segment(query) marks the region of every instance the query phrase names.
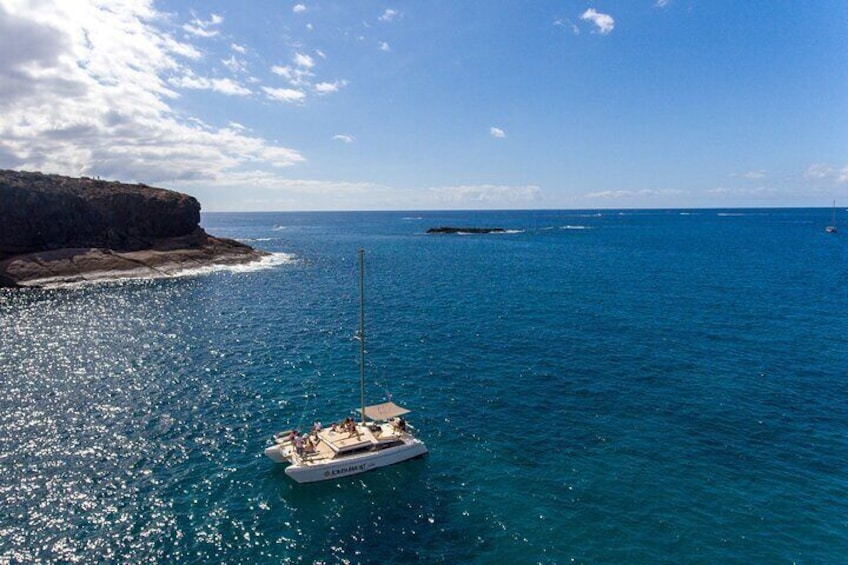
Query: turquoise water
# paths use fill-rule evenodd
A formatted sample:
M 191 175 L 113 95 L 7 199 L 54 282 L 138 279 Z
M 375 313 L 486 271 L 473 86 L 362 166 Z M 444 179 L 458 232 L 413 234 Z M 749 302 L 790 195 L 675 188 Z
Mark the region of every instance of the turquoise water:
M 241 240 L 277 254 L 269 267 L 225 270 L 173 279 L 102 284 L 69 289 L 4 291 L 0 296 L 0 563 L 845 563 L 848 549 L 848 233 L 824 234 L 831 213 L 828 209 L 682 211 L 206 214 L 202 220 L 209 233 Z M 428 457 L 330 484 L 296 485 L 261 453 L 274 431 L 339 418 L 358 405 L 358 289 L 357 248 L 367 251 L 368 402 L 392 398 L 415 411 L 409 417 L 430 449 Z M 427 236 L 425 230 L 440 225 L 502 226 L 507 234 Z

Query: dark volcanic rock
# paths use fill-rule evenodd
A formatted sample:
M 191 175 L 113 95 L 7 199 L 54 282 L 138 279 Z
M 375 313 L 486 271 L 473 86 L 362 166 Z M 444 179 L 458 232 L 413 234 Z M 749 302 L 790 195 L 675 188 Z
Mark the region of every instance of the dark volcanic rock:
M 200 204 L 195 198 L 177 192 L 141 185 L 27 172 L 0 171 L 0 286 L 20 286 L 103 278 L 173 273 L 182 269 L 213 264 L 250 262 L 266 255 L 238 242 L 211 237 L 200 228 Z
M 159 239 L 189 234 L 198 226 L 200 219 L 200 204 L 195 198 L 181 193 L 139 185 L 132 185 L 86 178 L 75 178 L 26 172 L 0 171 L 0 259 L 12 255 L 52 249 L 83 247 L 98 247 L 128 251 L 149 248 Z
M 440 227 L 427 229 L 427 234 L 456 234 L 458 233 L 469 234 L 505 233 L 506 229 L 498 227 L 492 228 L 470 227 L 453 227 L 444 226 Z

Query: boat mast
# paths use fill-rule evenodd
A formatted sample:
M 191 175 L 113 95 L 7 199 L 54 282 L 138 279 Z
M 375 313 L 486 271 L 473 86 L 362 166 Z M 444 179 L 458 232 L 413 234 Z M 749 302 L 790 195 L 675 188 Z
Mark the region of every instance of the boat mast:
M 360 328 L 359 332 L 360 350 L 360 376 L 361 398 L 361 411 L 362 423 L 366 424 L 366 416 L 365 411 L 366 407 L 365 400 L 365 287 L 364 258 L 365 251 L 361 248 L 359 251 L 360 259 Z

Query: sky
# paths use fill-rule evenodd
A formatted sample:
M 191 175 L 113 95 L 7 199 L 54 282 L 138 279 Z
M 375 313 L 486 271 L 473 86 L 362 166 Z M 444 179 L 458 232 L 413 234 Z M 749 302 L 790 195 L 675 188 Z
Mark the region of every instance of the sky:
M 834 200 L 848 204 L 848 1 L 804 2 L 761 0 L 572 0 L 519 2 L 502 0 L 357 1 L 345 0 L 0 0 L 0 168 L 137 182 L 180 191 L 198 197 L 205 211 L 701 208 L 809 206 L 829 207 Z

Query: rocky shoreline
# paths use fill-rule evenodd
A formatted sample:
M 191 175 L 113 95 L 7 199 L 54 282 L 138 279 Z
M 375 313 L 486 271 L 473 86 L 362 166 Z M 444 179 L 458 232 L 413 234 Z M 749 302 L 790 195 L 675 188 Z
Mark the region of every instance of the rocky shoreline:
M 0 287 L 50 286 L 88 281 L 173 276 L 186 270 L 221 265 L 244 264 L 259 260 L 269 255 L 237 241 L 209 236 L 200 226 L 200 204 L 194 197 L 164 189 L 91 179 L 15 171 L 0 171 L 0 267 Z

